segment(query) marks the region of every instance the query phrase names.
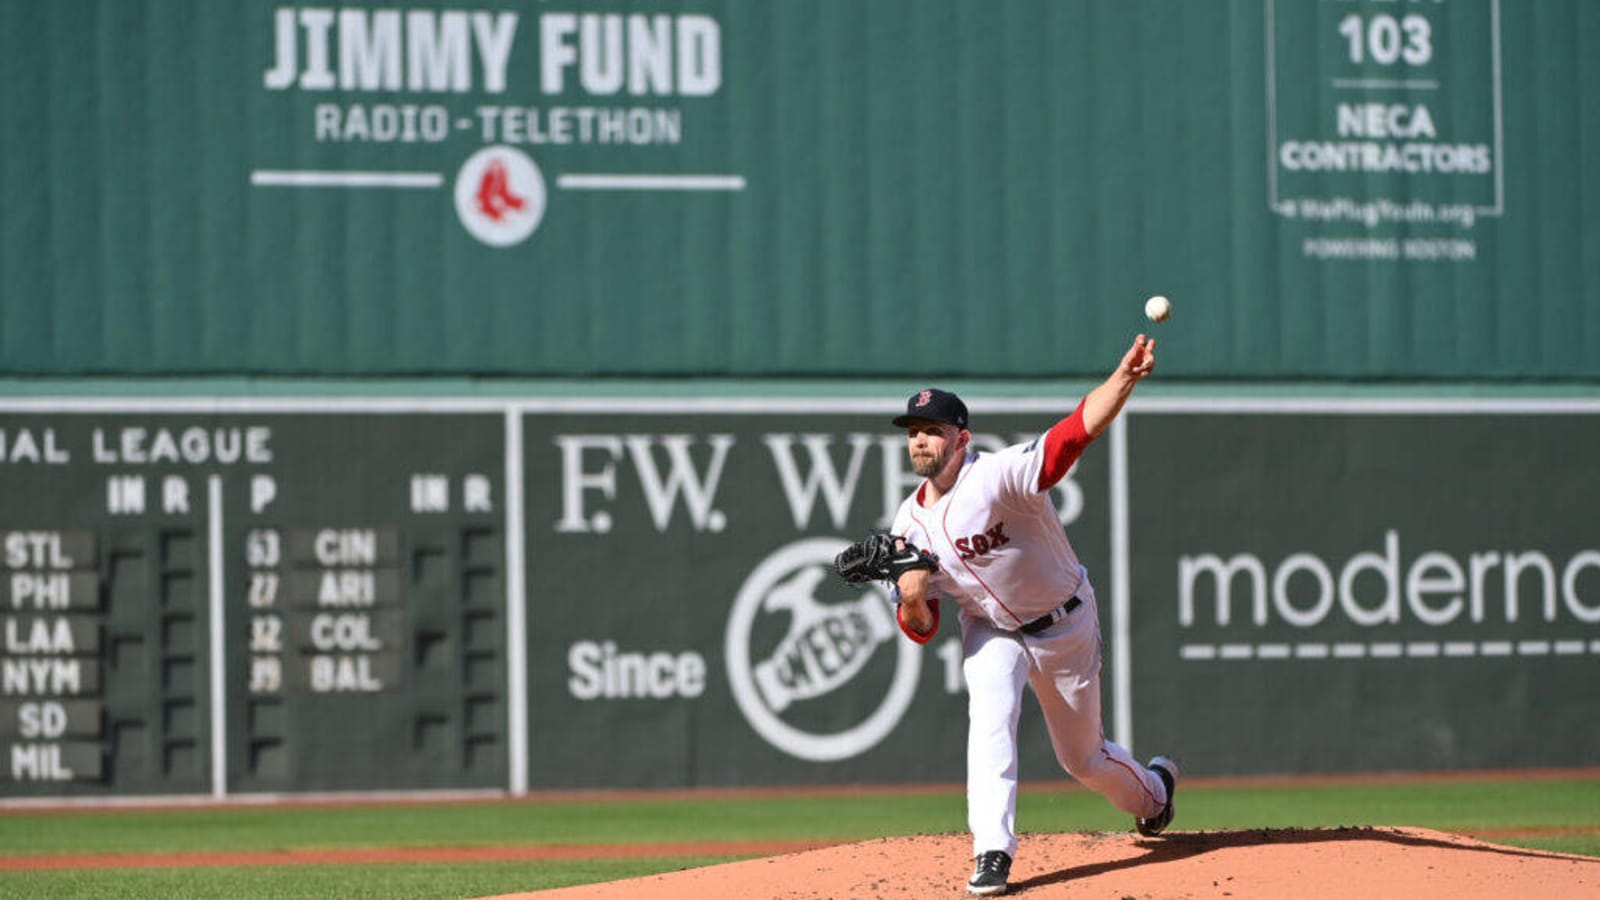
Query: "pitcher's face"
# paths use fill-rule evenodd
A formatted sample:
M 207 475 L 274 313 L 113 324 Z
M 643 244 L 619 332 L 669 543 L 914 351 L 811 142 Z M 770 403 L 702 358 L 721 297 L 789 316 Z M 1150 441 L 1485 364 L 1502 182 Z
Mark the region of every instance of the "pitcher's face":
M 914 420 L 907 427 L 908 451 L 913 470 L 919 477 L 930 478 L 943 471 L 954 461 L 963 455 L 967 446 L 966 432 L 953 425 Z

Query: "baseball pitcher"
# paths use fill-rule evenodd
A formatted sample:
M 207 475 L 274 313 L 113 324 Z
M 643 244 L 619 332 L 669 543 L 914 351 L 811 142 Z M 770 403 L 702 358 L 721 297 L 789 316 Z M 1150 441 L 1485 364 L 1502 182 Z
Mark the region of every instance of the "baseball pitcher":
M 1103 738 L 1100 703 L 1101 636 L 1093 587 L 1061 525 L 1049 491 L 1122 409 L 1136 384 L 1153 370 L 1155 341 L 1140 333 L 1106 381 L 1091 391 L 1075 410 L 1032 441 L 989 454 L 971 451 L 967 407 L 955 394 L 932 388 L 913 394 L 893 424 L 906 429 L 910 462 L 924 482 L 900 505 L 889 534 L 874 534 L 844 550 L 835 561 L 840 576 L 853 584 L 879 579 L 892 583 L 899 627 L 912 641 L 927 642 L 940 626 L 940 597 L 954 601 L 960 626 L 969 709 L 967 800 L 976 863 L 967 890 L 976 895 L 1004 894 L 1017 845 L 1015 822 L 1018 775 L 1017 731 L 1024 685 L 1031 685 L 1040 704 L 1057 760 L 1070 775 L 1134 817 L 1139 834 L 1156 836 L 1171 822 L 1178 768 L 1165 756 L 1140 766 L 1125 748 Z

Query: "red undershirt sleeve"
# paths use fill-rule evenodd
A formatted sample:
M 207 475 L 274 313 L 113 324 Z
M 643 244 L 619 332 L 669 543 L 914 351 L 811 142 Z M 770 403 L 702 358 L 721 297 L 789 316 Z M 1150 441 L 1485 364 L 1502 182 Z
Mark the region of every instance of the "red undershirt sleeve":
M 1083 401 L 1074 411 L 1051 427 L 1044 438 L 1038 488 L 1041 492 L 1050 489 L 1064 477 L 1072 465 L 1081 455 L 1093 439 L 1088 433 L 1083 422 Z
M 903 609 L 897 604 L 895 608 L 897 623 L 902 631 L 914 642 L 920 644 L 926 644 L 934 635 L 938 629 L 940 621 L 940 606 L 937 598 L 932 598 L 928 601 L 934 623 L 926 633 L 919 633 L 911 629 L 901 615 Z

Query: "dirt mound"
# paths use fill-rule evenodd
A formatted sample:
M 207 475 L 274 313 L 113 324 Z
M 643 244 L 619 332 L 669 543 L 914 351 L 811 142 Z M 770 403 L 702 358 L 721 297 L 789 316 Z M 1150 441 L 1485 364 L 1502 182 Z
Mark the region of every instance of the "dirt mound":
M 1501 846 L 1436 831 L 1385 827 L 1175 833 L 1159 839 L 1143 839 L 1127 834 L 1025 834 L 1011 877 L 1011 893 L 1037 898 L 1325 898 L 1449 897 L 1455 900 L 1519 897 L 1600 898 L 1600 859 Z M 608 883 L 512 895 L 533 900 L 650 900 L 654 898 L 828 900 L 965 897 L 964 880 L 970 872 L 970 838 L 963 834 L 882 839 Z

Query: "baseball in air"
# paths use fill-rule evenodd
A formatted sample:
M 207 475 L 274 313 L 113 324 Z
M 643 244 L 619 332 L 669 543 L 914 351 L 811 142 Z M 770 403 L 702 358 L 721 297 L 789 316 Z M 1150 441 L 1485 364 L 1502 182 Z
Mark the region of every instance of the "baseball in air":
M 1157 295 L 1151 297 L 1146 301 L 1144 309 L 1146 315 L 1151 321 L 1159 323 L 1165 321 L 1171 316 L 1172 308 L 1170 301 L 1166 297 Z

